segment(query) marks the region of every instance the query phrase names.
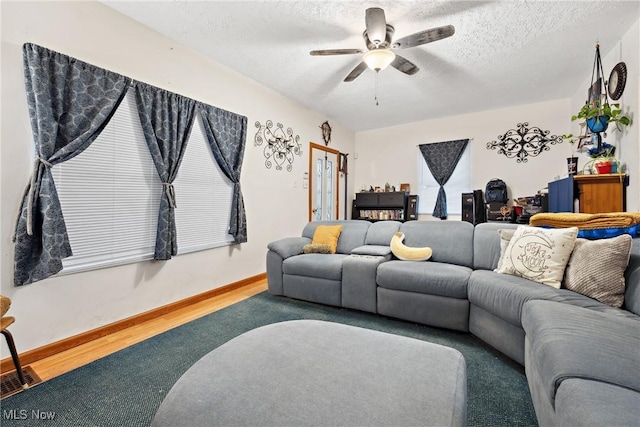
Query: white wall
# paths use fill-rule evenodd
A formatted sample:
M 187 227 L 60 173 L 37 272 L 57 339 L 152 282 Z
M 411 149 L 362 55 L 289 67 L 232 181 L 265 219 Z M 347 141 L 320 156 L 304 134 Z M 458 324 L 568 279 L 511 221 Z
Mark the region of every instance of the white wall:
M 418 192 L 418 168 L 419 144 L 459 139 L 470 138 L 472 178 L 472 189 L 484 189 L 487 182 L 494 177 L 501 178 L 507 183 L 509 198 L 533 195 L 556 176 L 567 176 L 566 159 L 571 153 L 570 145 L 565 142 L 551 146 L 550 150 L 530 159 L 525 163 L 519 163 L 502 155 L 497 154 L 497 150 L 487 150 L 486 144 L 493 141 L 510 129 L 516 129 L 517 123 L 528 122 L 530 127 L 536 126 L 550 131 L 554 136 L 569 132 L 569 98 L 553 101 L 512 107 L 414 123 L 359 133 L 356 134 L 356 172 L 354 182 L 356 191 L 371 184 L 409 182 L 413 195 Z M 429 215 L 421 215 L 420 219 L 434 219 Z M 461 197 L 459 193 L 448 197 Z M 452 215 L 449 219 L 460 219 Z
M 510 198 L 533 195 L 556 177 L 567 176 L 566 159 L 572 152 L 570 144 L 564 142 L 535 157 L 530 157 L 528 163 L 516 163 L 515 159 L 508 159 L 495 151 L 486 149 L 486 143 L 496 140 L 498 136 L 525 120 L 531 126 L 537 126 L 556 135 L 578 133 L 578 124 L 569 120 L 585 102 L 590 80 L 595 48 L 578 57 L 584 59 L 584 74 L 576 78 L 575 96 L 569 98 L 512 107 L 414 123 L 356 133 L 354 189 L 359 192 L 362 187 L 408 182 L 414 194 L 418 192 L 418 173 L 416 159 L 419 154 L 418 144 L 466 138 L 471 138 L 470 144 L 472 159 L 472 184 L 474 189 L 484 189 L 486 182 L 495 177 L 503 178 L 507 184 Z M 632 125 L 625 128 L 624 133 L 610 132 L 605 140 L 618 146 L 616 154 L 626 165 L 630 183 L 627 189 L 627 211 L 640 211 L 640 139 L 638 120 L 640 116 L 640 21 L 636 21 L 623 36 L 616 46 L 601 46 L 605 77 L 618 62 L 624 61 L 628 69 L 628 79 L 624 93 L 619 101 L 624 111 L 632 117 Z M 583 153 L 579 158 L 578 170 L 590 159 Z M 435 219 L 430 215 L 420 215 L 421 220 Z M 460 219 L 452 215 L 449 219 Z M 461 197 L 456 194 L 447 197 Z
M 607 80 L 612 69 L 618 62 L 625 62 L 628 74 L 627 81 L 622 97 L 618 100 L 609 102 L 619 103 L 625 113 L 632 118 L 631 126 L 624 127 L 622 132 L 612 130 L 612 126 L 607 130 L 607 135 L 603 140 L 616 146 L 616 157 L 624 164 L 630 177 L 627 192 L 627 211 L 640 211 L 640 127 L 639 123 L 640 115 L 640 20 L 637 20 L 629 29 L 615 46 L 600 46 L 604 75 Z M 587 90 L 591 83 L 591 70 L 595 53 L 595 44 L 594 49 L 583 57 L 584 61 L 585 73 L 582 81 L 576 89 L 576 93 L 571 99 L 571 115 L 576 114 L 585 102 L 587 95 Z M 581 154 L 579 161 L 582 165 L 589 160 L 587 154 Z M 580 131 L 576 121 L 572 125 L 572 132 L 576 134 Z
M 283 237 L 299 234 L 308 218 L 307 190 L 303 189 L 302 178 L 308 167 L 309 142 L 323 143 L 319 126 L 326 118 L 183 47 L 97 2 L 3 2 L 1 6 L 2 20 L 2 113 L 2 143 L 0 149 L 1 216 L 0 243 L 2 250 L 0 266 L 1 292 L 13 300 L 10 314 L 18 318 L 12 329 L 19 352 L 23 352 L 172 302 L 264 272 L 267 242 Z M 13 246 L 11 238 L 21 197 L 30 176 L 33 152 L 25 95 L 21 48 L 24 42 L 32 42 L 90 63 L 248 117 L 248 135 L 241 180 L 248 221 L 248 243 L 178 256 L 167 262 L 147 262 L 52 278 L 21 287 L 13 287 Z M 299 135 L 303 148 L 303 157 L 296 157 L 292 172 L 269 170 L 264 165 L 263 147 L 254 147 L 255 121 L 263 123 L 267 120 L 282 123 Z M 353 152 L 355 136 L 352 132 L 333 124 L 331 147 L 344 152 Z M 3 342 L 2 357 L 9 355 Z

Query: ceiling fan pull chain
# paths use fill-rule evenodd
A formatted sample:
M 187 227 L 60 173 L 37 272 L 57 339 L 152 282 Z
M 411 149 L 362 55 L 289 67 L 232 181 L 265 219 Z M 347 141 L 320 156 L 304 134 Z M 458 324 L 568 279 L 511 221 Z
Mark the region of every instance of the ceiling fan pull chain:
M 376 104 L 376 106 L 379 106 L 377 95 L 378 83 L 378 72 L 376 72 L 375 75 L 374 92 L 374 97 Z

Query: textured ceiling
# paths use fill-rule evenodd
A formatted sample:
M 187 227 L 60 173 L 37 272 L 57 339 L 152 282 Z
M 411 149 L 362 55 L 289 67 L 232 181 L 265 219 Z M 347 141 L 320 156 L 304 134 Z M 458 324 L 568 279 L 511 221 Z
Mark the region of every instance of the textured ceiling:
M 166 36 L 294 100 L 353 131 L 359 131 L 460 114 L 572 96 L 580 82 L 591 70 L 596 40 L 600 42 L 603 57 L 609 52 L 640 15 L 640 3 L 636 1 L 559 2 L 523 1 L 353 1 L 102 1 L 107 5 Z M 374 100 L 375 72 L 367 70 L 353 82 L 344 83 L 343 78 L 361 61 L 361 55 L 310 56 L 309 51 L 319 49 L 364 48 L 365 10 L 369 7 L 383 7 L 387 22 L 395 27 L 395 39 L 430 28 L 451 24 L 457 29 L 455 35 L 449 38 L 398 52 L 421 68 L 417 74 L 408 76 L 390 67 L 379 73 L 377 86 L 378 107 Z M 614 64 L 604 64 L 607 76 Z

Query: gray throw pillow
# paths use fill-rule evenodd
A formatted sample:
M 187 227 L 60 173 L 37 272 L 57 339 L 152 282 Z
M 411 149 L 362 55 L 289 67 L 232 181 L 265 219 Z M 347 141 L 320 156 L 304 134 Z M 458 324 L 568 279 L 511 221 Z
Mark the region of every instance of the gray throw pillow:
M 614 238 L 595 240 L 577 239 L 570 259 L 565 272 L 564 284 L 566 288 L 614 307 L 621 307 L 624 301 L 625 287 L 624 273 L 628 265 L 632 243 L 632 236 L 625 234 Z
M 306 254 L 312 253 L 331 254 L 335 252 L 332 252 L 332 247 L 328 244 L 315 244 L 311 243 L 313 244 L 306 244 L 303 248 L 303 253 Z

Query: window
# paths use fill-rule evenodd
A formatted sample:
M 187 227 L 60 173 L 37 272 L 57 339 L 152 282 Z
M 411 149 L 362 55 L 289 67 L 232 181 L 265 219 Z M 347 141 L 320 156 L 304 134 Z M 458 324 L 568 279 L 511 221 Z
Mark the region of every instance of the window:
M 134 91 L 130 89 L 109 123 L 95 141 L 80 155 L 51 169 L 54 177 L 74 256 L 63 260 L 63 274 L 152 259 L 155 246 L 157 221 L 162 185 L 148 150 L 138 117 Z M 234 240 L 226 233 L 228 228 L 233 186 L 221 172 L 212 155 L 202 129 L 201 119 L 196 117 L 184 157 L 174 185 L 176 194 L 176 223 L 179 254 L 228 244 Z
M 470 144 L 468 144 L 463 153 L 452 175 L 444 187 L 447 199 L 447 213 L 450 215 L 462 215 L 462 210 L 461 193 L 471 192 L 471 167 Z M 419 199 L 418 208 L 420 214 L 432 215 L 435 206 L 436 200 L 439 189 L 439 185 L 435 180 L 430 171 L 421 153 L 418 150 L 419 190 Z
M 186 253 L 230 244 L 234 241 L 233 237 L 227 233 L 229 226 L 233 193 L 233 184 L 221 171 L 212 153 L 205 136 L 201 118 L 196 115 L 188 144 L 177 176 L 174 182 L 176 197 L 176 207 L 175 212 L 178 247 L 178 254 Z

